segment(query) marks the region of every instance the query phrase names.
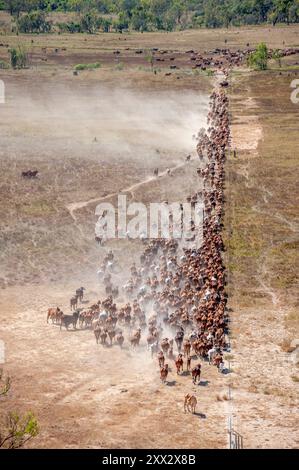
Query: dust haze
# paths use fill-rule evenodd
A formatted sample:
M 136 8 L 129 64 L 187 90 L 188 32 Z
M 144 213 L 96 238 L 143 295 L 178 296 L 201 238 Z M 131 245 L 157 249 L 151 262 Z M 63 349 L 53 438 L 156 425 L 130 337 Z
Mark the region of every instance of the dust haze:
M 208 102 L 207 97 L 188 90 L 181 92 L 162 91 L 146 93 L 122 88 L 114 89 L 100 85 L 88 88 L 80 86 L 55 84 L 51 83 L 36 89 L 21 86 L 7 87 L 7 104 L 1 109 L 6 119 L 2 122 L 1 133 L 4 140 L 4 151 L 9 150 L 12 157 L 18 158 L 27 156 L 31 158 L 35 155 L 61 159 L 69 157 L 81 157 L 106 161 L 141 160 L 143 165 L 150 166 L 153 162 L 158 163 L 161 156 L 170 160 L 193 150 L 195 146 L 192 137 L 205 124 Z M 35 152 L 31 152 L 34 145 Z

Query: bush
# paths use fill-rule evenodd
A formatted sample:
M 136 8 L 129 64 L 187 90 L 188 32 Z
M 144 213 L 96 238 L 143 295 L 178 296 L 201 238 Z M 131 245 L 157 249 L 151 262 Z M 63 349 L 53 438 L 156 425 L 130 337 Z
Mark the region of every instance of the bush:
M 52 24 L 46 20 L 45 12 L 40 11 L 33 11 L 20 17 L 17 21 L 17 25 L 19 32 L 24 33 L 46 33 L 51 32 Z
M 100 68 L 101 64 L 98 62 L 94 63 L 86 64 L 77 64 L 74 68 L 76 71 L 89 70 Z
M 268 65 L 268 51 L 267 47 L 265 43 L 260 43 L 257 48 L 256 51 L 251 53 L 248 58 L 248 65 L 256 70 L 266 70 Z
M 65 23 L 58 23 L 57 26 L 61 32 L 74 33 L 81 33 L 81 27 L 80 23 L 78 23 L 71 21 L 73 22 Z
M 11 411 L 6 414 L 6 418 L 4 421 L 4 415 L 1 415 L 0 424 L 0 448 L 16 449 L 24 446 L 25 443 L 37 436 L 39 432 L 39 428 L 37 420 L 35 416 L 31 411 L 22 416 L 17 411 Z M 11 384 L 11 380 L 8 375 L 4 376 L 3 370 L 0 368 L 0 395 L 2 398 L 6 396 L 10 390 Z
M 115 70 L 116 70 L 120 71 L 124 69 L 124 63 L 120 62 L 115 65 Z
M 7 69 L 9 68 L 9 64 L 6 62 L 2 60 L 0 60 L 0 69 Z
M 101 24 L 101 17 L 97 15 L 96 11 L 92 10 L 91 10 L 82 15 L 81 19 L 80 20 L 80 24 L 81 32 L 85 32 L 90 34 L 94 34 L 98 31 Z
M 28 62 L 28 58 L 27 54 L 22 46 L 18 46 L 17 48 L 13 48 L 9 49 L 10 59 L 11 64 L 12 68 L 17 69 L 25 68 L 27 66 Z

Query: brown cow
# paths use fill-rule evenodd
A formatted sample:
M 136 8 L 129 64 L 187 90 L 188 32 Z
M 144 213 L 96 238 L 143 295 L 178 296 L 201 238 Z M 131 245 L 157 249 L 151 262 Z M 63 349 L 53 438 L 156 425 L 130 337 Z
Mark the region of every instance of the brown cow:
M 78 305 L 78 296 L 76 295 L 74 296 L 70 299 L 70 307 L 72 311 L 73 309 L 76 310 Z
M 158 359 L 160 370 L 163 366 L 164 368 L 165 359 L 164 355 L 162 351 L 160 351 L 157 356 L 158 358 Z
M 47 324 L 50 318 L 52 321 L 52 323 L 58 323 L 61 319 L 62 314 L 63 316 L 63 312 L 59 309 L 61 308 L 58 307 L 54 308 L 49 308 L 47 314 Z
M 195 385 L 198 378 L 198 383 L 200 383 L 201 368 L 201 364 L 199 364 L 193 368 L 191 372 L 192 374 L 192 380 Z
M 134 348 L 135 348 L 139 345 L 141 337 L 141 329 L 139 328 L 133 335 L 130 339 L 131 346 Z
M 95 339 L 96 337 L 96 343 L 98 344 L 99 339 L 101 334 L 101 327 L 96 327 L 98 328 L 94 329 Z
M 113 339 L 115 338 L 116 332 L 114 329 L 110 329 L 108 330 L 108 334 L 110 341 L 110 345 L 112 346 Z
M 178 357 L 175 362 L 176 367 L 177 371 L 177 375 L 178 374 L 182 371 L 183 371 L 183 355 L 181 354 L 179 354 Z
M 187 409 L 190 413 L 190 410 L 194 415 L 196 407 L 197 403 L 197 400 L 195 396 L 190 394 L 188 394 L 185 396 L 184 403 L 184 410 L 185 414 Z
M 122 332 L 121 332 L 117 334 L 116 337 L 116 341 L 119 345 L 121 349 L 124 342 L 124 336 L 123 336 Z
M 161 348 L 163 352 L 163 353 L 167 355 L 168 351 L 170 347 L 169 341 L 168 338 L 164 338 L 161 343 Z
M 165 364 L 164 366 L 160 368 L 160 376 L 162 383 L 166 383 L 166 381 L 168 374 L 168 364 Z

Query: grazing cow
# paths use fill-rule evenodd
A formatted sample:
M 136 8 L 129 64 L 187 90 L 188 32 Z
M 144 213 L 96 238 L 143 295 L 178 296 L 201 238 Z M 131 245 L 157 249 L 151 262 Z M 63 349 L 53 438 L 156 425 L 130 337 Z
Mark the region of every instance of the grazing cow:
M 36 178 L 38 174 L 38 171 L 36 170 L 29 170 L 27 171 L 23 171 L 22 173 L 22 177 L 25 178 Z
M 61 318 L 60 329 L 61 330 L 63 325 L 67 329 L 72 323 L 73 329 L 76 329 L 77 324 L 78 320 L 79 314 L 78 310 L 76 310 L 70 315 L 65 315 L 63 314 Z
M 95 339 L 96 337 L 96 343 L 98 344 L 102 329 L 101 331 L 101 327 L 98 327 L 94 329 Z
M 214 363 L 217 367 L 219 372 L 222 368 L 223 362 L 223 358 L 221 354 L 217 354 L 214 359 Z
M 163 367 L 164 367 L 165 359 L 164 355 L 162 351 L 160 351 L 157 356 L 158 357 L 158 361 L 160 369 Z
M 124 337 L 122 333 L 123 332 L 119 332 L 116 336 L 116 341 L 119 345 L 121 349 L 122 348 L 124 341 Z
M 50 318 L 52 321 L 52 323 L 58 323 L 58 322 L 63 314 L 59 307 L 55 307 L 57 308 L 49 308 L 47 314 L 47 324 Z
M 194 395 L 188 394 L 185 396 L 184 403 L 184 411 L 186 414 L 186 411 L 191 412 L 194 414 L 196 409 L 197 401 L 196 397 Z
M 182 345 L 184 337 L 184 332 L 185 331 L 181 330 L 176 333 L 175 340 L 177 347 L 179 353 L 181 353 Z
M 101 342 L 102 345 L 106 345 L 107 334 L 107 330 L 102 330 L 100 334 L 100 338 Z
M 76 297 L 80 300 L 78 301 L 82 302 L 84 296 L 84 292 L 85 288 L 83 287 L 81 287 L 77 289 L 76 292 Z
M 135 348 L 139 345 L 141 337 L 141 329 L 139 328 L 133 335 L 130 339 L 131 346 L 134 348 Z
M 110 329 L 108 330 L 108 334 L 110 341 L 110 345 L 112 346 L 113 339 L 114 339 L 116 335 L 116 331 L 114 329 Z
M 184 357 L 188 356 L 187 357 L 187 359 L 190 355 L 191 347 L 191 342 L 188 340 L 186 340 L 184 344 Z
M 167 355 L 168 351 L 170 347 L 169 341 L 168 338 L 164 338 L 161 343 L 161 348 L 164 354 Z
M 74 310 L 77 309 L 78 303 L 78 296 L 77 295 L 73 296 L 70 300 L 70 307 L 72 311 L 74 308 Z
M 160 368 L 160 378 L 162 382 L 162 383 L 166 383 L 166 381 L 168 374 L 169 369 L 168 368 L 168 364 L 165 364 L 164 366 Z
M 193 383 L 194 383 L 195 385 L 198 378 L 198 383 L 200 383 L 201 368 L 201 364 L 199 364 L 193 368 L 191 372 L 192 376 Z
M 181 354 L 179 354 L 178 357 L 175 362 L 176 367 L 177 371 L 177 375 L 178 374 L 182 371 L 183 371 L 183 355 Z
M 98 236 L 95 236 L 95 240 L 100 246 L 102 243 L 102 238 Z
M 118 297 L 119 293 L 119 288 L 117 287 L 113 287 L 111 292 L 113 297 L 116 298 Z

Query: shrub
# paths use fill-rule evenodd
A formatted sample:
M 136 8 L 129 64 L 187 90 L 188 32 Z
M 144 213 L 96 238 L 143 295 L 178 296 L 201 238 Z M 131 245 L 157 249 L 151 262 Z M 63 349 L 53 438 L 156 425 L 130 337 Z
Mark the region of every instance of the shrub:
M 6 414 L 6 419 L 2 421 L 2 415 L 0 422 L 0 448 L 16 449 L 24 446 L 25 443 L 38 435 L 39 429 L 37 420 L 33 413 L 29 412 L 22 416 L 17 413 L 19 412 L 11 411 Z M 11 386 L 11 381 L 8 375 L 4 376 L 2 368 L 0 371 L 0 396 L 5 397 L 8 393 Z
M 101 17 L 97 15 L 97 11 L 91 10 L 82 15 L 80 20 L 80 24 L 81 32 L 85 32 L 91 34 L 92 34 L 96 33 L 99 28 L 101 24 Z
M 33 11 L 20 17 L 17 21 L 17 25 L 19 32 L 24 33 L 47 33 L 51 31 L 52 24 L 48 21 L 46 19 L 45 13 L 41 11 Z
M 124 69 L 124 63 L 120 62 L 115 65 L 115 69 L 120 71 Z
M 26 67 L 28 63 L 28 58 L 27 54 L 22 46 L 19 45 L 17 48 L 13 48 L 9 49 L 10 59 L 11 64 L 12 68 L 17 69 L 17 68 L 21 69 Z
M 257 48 L 256 51 L 251 53 L 248 58 L 248 65 L 256 70 L 266 70 L 268 65 L 268 51 L 267 47 L 265 43 L 260 43 Z
M 61 32 L 76 33 L 81 33 L 81 27 L 80 23 L 75 22 L 71 21 L 73 22 L 65 23 L 58 23 L 57 26 Z
M 100 68 L 101 64 L 98 62 L 94 63 L 86 64 L 77 64 L 74 68 L 76 71 L 89 70 Z
M 277 49 L 273 51 L 272 55 L 272 59 L 276 61 L 279 67 L 281 68 L 282 64 L 281 60 L 282 58 L 282 54 L 280 50 L 278 49 Z
M 7 69 L 9 68 L 9 64 L 6 62 L 2 60 L 0 60 L 0 69 Z

